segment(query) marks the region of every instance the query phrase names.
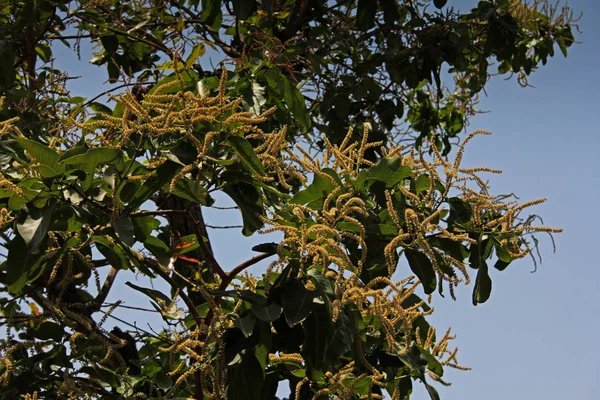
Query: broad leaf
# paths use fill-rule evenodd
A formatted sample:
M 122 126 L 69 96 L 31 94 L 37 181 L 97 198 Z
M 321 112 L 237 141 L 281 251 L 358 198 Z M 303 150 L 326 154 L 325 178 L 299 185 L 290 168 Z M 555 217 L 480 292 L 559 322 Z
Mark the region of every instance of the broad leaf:
M 47 230 L 51 219 L 52 213 L 56 204 L 56 199 L 51 199 L 44 208 L 40 209 L 32 206 L 28 206 L 28 213 L 24 220 L 24 221 L 17 223 L 17 230 L 27 245 L 28 249 L 31 254 L 38 254 L 41 243 L 45 239 Z
M 310 313 L 323 304 L 323 301 L 320 297 L 319 293 L 315 291 L 309 291 L 299 280 L 293 280 L 286 285 L 282 287 L 282 292 L 281 299 L 286 320 L 290 327 L 297 325 L 310 315 Z
M 431 294 L 435 290 L 437 283 L 436 273 L 432 264 L 428 257 L 424 254 L 418 251 L 410 249 L 406 249 L 405 254 L 411 269 L 420 280 L 426 294 Z

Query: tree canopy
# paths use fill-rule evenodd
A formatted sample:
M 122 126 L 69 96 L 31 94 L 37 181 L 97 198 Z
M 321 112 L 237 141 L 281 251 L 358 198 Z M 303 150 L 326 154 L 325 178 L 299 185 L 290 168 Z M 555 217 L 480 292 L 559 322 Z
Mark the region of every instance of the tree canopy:
M 527 87 L 527 77 L 559 50 L 564 56 L 575 40 L 576 19 L 569 8 L 545 1 L 483 0 L 466 13 L 452 8 L 452 1 L 364 0 L 138 0 L 25 0 L 3 2 L 0 11 L 0 241 L 3 248 L 0 269 L 0 307 L 7 337 L 0 341 L 0 398 L 120 398 L 275 399 L 278 385 L 289 385 L 289 399 L 411 398 L 413 384 L 423 384 L 435 400 L 446 368 L 468 369 L 459 364 L 449 328 L 443 335 L 427 322 L 432 295 L 451 296 L 459 284 L 473 284 L 472 304 L 485 303 L 492 293 L 492 270 L 505 271 L 513 260 L 531 255 L 537 244 L 536 233 L 553 233 L 561 230 L 535 224 L 536 217 L 522 212 L 546 199 L 518 202 L 510 196 L 493 194 L 484 174 L 501 172 L 487 167 L 467 168 L 461 162 L 470 140 L 489 131 L 468 131 L 469 119 L 476 114 L 478 97 L 495 76 L 516 76 L 517 83 Z M 283 239 L 254 246 L 255 256 L 232 268 L 222 266 L 215 256 L 202 212 L 216 205 L 216 196 L 226 196 L 237 206 L 244 236 L 277 231 Z M 53 55 L 58 46 L 94 48 L 93 64 L 107 71 L 108 81 L 93 99 L 70 93 L 75 71 L 56 69 Z M 114 317 L 127 303 L 106 301 L 111 290 L 141 292 L 165 324 L 149 331 Z M 167 291 L 129 281 L 116 290 L 116 277 L 128 271 L 165 283 Z M 249 275 L 246 269 L 268 259 L 263 274 Z M 206 65 L 208 53 L 218 56 L 221 65 Z

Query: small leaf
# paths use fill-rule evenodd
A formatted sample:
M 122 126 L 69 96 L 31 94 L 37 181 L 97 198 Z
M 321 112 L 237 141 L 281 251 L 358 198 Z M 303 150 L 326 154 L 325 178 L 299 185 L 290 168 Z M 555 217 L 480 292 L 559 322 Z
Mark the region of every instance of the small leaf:
M 357 8 L 357 25 L 359 29 L 363 30 L 367 30 L 371 28 L 375 25 L 375 20 L 377 9 L 377 2 L 370 0 L 359 0 Z
M 197 236 L 194 234 L 193 234 L 182 237 L 175 241 L 174 246 L 174 254 L 182 255 L 191 251 L 198 249 L 200 246 Z
M 190 54 L 187 58 L 185 63 L 187 68 L 191 68 L 196 61 L 205 54 L 206 50 L 204 43 L 197 43 L 193 48 Z
M 158 290 L 141 287 L 134 284 L 128 281 L 125 284 L 135 290 L 140 292 L 149 297 L 154 301 L 158 303 L 163 302 L 163 304 L 167 305 L 171 303 L 171 299 L 167 296 Z
M 270 243 L 263 243 L 252 247 L 252 251 L 268 254 L 276 254 L 278 245 L 277 243 L 272 242 Z

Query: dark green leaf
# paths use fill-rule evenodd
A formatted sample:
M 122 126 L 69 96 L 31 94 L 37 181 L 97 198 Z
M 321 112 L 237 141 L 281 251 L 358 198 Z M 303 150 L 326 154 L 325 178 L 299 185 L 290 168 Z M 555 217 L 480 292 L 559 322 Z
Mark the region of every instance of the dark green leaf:
M 6 284 L 10 293 L 16 294 L 20 292 L 27 282 L 29 272 L 36 269 L 41 262 L 42 258 L 41 256 L 36 256 L 30 253 L 25 242 L 21 236 L 15 236 L 8 246 L 8 251 L 6 265 L 7 272 L 6 277 Z
M 165 305 L 169 305 L 171 303 L 171 299 L 167 296 L 158 290 L 141 287 L 134 284 L 128 281 L 125 284 L 135 290 L 140 292 L 149 297 L 154 301 L 158 303 L 163 302 Z
M 16 138 L 15 140 L 38 162 L 51 168 L 57 168 L 59 161 L 59 154 L 48 146 L 41 143 L 23 138 Z
M 136 241 L 134 235 L 134 226 L 131 219 L 128 217 L 121 217 L 114 222 L 113 225 L 118 238 L 122 241 L 129 246 L 133 246 Z
M 253 332 L 256 322 L 256 318 L 251 312 L 245 316 L 239 318 L 234 321 L 234 325 L 239 329 L 240 329 L 246 338 L 250 337 Z
M 300 323 L 307 317 L 317 308 L 323 304 L 323 301 L 320 297 L 318 292 L 309 290 L 305 288 L 304 284 L 297 280 L 292 280 L 289 283 L 282 287 L 282 292 L 281 299 L 286 320 L 289 326 L 292 327 Z
M 432 263 L 426 255 L 416 250 L 406 249 L 405 254 L 411 269 L 420 280 L 426 294 L 431 294 L 435 290 L 437 283 L 436 274 Z
M 363 30 L 367 30 L 373 27 L 375 23 L 375 18 L 377 10 L 377 2 L 372 0 L 359 0 L 357 8 L 357 25 L 359 29 Z
M 448 202 L 450 206 L 450 218 L 459 223 L 466 223 L 470 221 L 472 216 L 472 209 L 470 205 L 457 197 L 448 198 Z
M 473 292 L 473 304 L 475 305 L 480 304 L 486 302 L 489 298 L 491 294 L 492 286 L 492 281 L 488 273 L 488 267 L 485 261 L 482 260 L 477 275 Z
M 303 96 L 299 90 L 286 75 L 280 75 L 281 83 L 283 86 L 283 100 L 288 107 L 302 131 L 307 132 L 311 126 L 311 120 Z
M 256 0 L 232 0 L 233 4 L 233 11 L 237 18 L 241 20 L 245 20 L 255 12 L 256 6 Z
M 446 5 L 447 1 L 448 0 L 433 0 L 434 5 L 439 9 L 443 8 Z
M 261 199 L 257 189 L 253 186 L 244 182 L 240 182 L 236 184 L 231 184 L 224 187 L 223 190 L 236 204 L 239 208 L 242 214 L 243 224 L 244 226 L 242 232 L 245 236 L 249 236 L 262 227 L 263 223 L 258 216 L 264 213 Z
M 252 251 L 269 254 L 276 254 L 278 245 L 277 243 L 272 242 L 270 243 L 264 243 L 257 245 L 252 248 Z
M 65 333 L 63 328 L 61 325 L 48 321 L 43 321 L 40 325 L 34 332 L 34 337 L 41 340 L 49 340 L 60 341 Z
M 251 309 L 255 316 L 262 321 L 269 322 L 277 320 L 281 314 L 283 309 L 278 303 L 272 303 L 265 306 L 261 306 L 256 304 L 253 304 Z
M 226 391 L 228 399 L 245 400 L 262 400 L 261 395 L 263 384 L 263 370 L 259 362 L 252 352 L 246 352 L 242 357 L 242 362 L 238 365 L 228 368 L 228 375 Z

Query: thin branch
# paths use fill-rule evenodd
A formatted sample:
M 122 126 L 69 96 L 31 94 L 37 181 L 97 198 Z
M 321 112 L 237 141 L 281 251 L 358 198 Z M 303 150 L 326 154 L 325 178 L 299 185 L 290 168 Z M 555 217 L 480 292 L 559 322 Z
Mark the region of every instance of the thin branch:
M 112 267 L 108 274 L 102 287 L 100 291 L 96 297 L 93 302 L 93 309 L 89 310 L 92 312 L 95 312 L 99 310 L 101 306 L 105 301 L 116 278 L 118 271 L 116 268 Z
M 227 275 L 225 279 L 223 279 L 220 285 L 219 290 L 225 290 L 231 281 L 240 273 L 247 268 L 275 254 L 267 253 L 262 253 L 247 260 L 232 269 Z
M 140 83 L 129 83 L 125 83 L 107 90 L 91 99 L 81 105 L 81 109 L 86 107 L 100 98 L 109 94 L 110 93 L 126 87 L 133 86 Z M 144 82 L 146 83 L 142 83 L 140 84 L 154 84 L 157 82 Z
M 181 288 L 156 260 L 149 258 L 145 257 L 141 260 L 146 266 L 166 281 L 173 289 L 177 290 Z M 194 304 L 184 291 L 179 290 L 179 295 L 184 302 L 188 308 L 194 319 L 198 327 L 200 327 L 203 321 Z
M 141 211 L 132 213 L 129 215 L 134 217 L 141 216 L 152 216 L 173 215 L 189 215 L 189 212 L 186 210 L 155 210 L 153 211 L 149 210 L 147 211 Z
M 206 224 L 205 226 L 208 228 L 215 229 L 228 229 L 241 228 L 244 226 L 240 225 L 232 225 L 218 226 Z

